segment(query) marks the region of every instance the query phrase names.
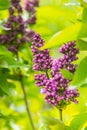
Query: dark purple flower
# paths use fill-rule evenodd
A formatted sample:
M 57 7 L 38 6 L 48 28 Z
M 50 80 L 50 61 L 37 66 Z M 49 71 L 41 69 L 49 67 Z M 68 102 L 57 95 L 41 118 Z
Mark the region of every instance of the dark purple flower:
M 13 7 L 14 6 L 16 5 L 19 4 L 20 0 L 10 0 Z
M 47 78 L 46 74 L 35 74 L 35 76 L 34 76 L 36 81 L 36 85 L 39 87 L 47 85 L 46 84 L 48 79 Z
M 31 13 L 35 13 L 35 11 L 34 7 L 33 2 L 32 2 L 28 0 L 26 0 L 25 6 L 25 10 Z
M 33 61 L 34 63 L 33 69 L 35 70 L 44 71 L 45 71 L 51 68 L 52 64 L 52 58 L 51 58 L 49 53 L 50 53 L 48 49 L 46 49 L 41 51 L 37 48 L 39 48 L 44 45 L 44 43 L 43 38 L 42 40 L 39 34 L 35 34 L 33 38 L 33 42 L 31 47 L 34 57 Z
M 14 9 L 11 7 L 9 7 L 9 11 L 10 15 L 13 15 L 14 13 Z
M 79 58 L 75 55 L 79 53 L 78 47 L 77 49 L 75 46 L 75 41 L 71 41 L 73 42 L 67 42 L 69 43 L 65 44 L 60 48 L 60 52 L 64 54 L 64 56 L 63 57 L 53 61 L 52 66 L 52 74 L 54 74 L 60 71 L 60 69 L 64 69 L 68 70 L 72 73 L 74 73 L 77 67 L 77 66 L 78 65 L 74 64 L 71 63 Z
M 28 39 L 27 38 L 28 42 L 32 42 L 33 40 L 33 36 L 35 35 L 35 31 L 31 30 L 27 31 L 25 31 L 25 35 Z
M 4 34 L 0 35 L 0 43 L 4 45 L 7 44 L 8 38 L 8 36 Z
M 10 51 L 14 53 L 17 53 L 18 51 L 15 46 L 11 45 L 13 46 L 9 46 L 8 49 Z
M 27 21 L 28 24 L 32 24 L 31 25 L 36 23 L 36 15 L 34 15 L 30 17 Z
M 17 29 L 18 32 L 23 33 L 25 32 L 25 25 L 24 24 L 20 24 L 18 28 Z
M 4 27 L 8 29 L 9 30 L 11 30 L 12 28 L 12 31 L 14 27 L 13 26 L 11 22 L 8 22 L 4 24 Z
M 79 52 L 78 48 L 74 47 L 76 46 L 75 41 L 70 41 L 72 42 L 68 42 L 68 43 L 63 45 L 60 49 L 59 51 L 62 53 L 71 57 L 74 56 L 79 53 Z
M 47 50 L 42 50 L 44 51 L 39 51 L 38 54 L 35 55 L 33 60 L 34 64 L 33 69 L 36 70 L 40 70 L 45 71 L 51 68 L 52 59 L 51 58 L 49 55 L 49 51 Z
M 33 5 L 37 7 L 39 6 L 39 0 L 33 0 Z
M 15 52 L 14 53 L 18 51 L 19 47 L 23 45 L 21 44 L 28 43 L 32 42 L 33 38 L 33 37 L 35 33 L 33 30 L 30 30 L 26 27 L 29 27 L 26 25 L 31 24 L 35 24 L 36 20 L 35 12 L 36 12 L 35 7 L 33 2 L 34 2 L 36 1 L 32 1 L 32 2 L 29 0 L 26 1 L 26 5 L 25 5 L 27 12 L 28 10 L 29 16 L 27 20 L 26 21 L 23 17 L 23 7 L 21 5 L 21 0 L 10 0 L 11 4 L 11 6 L 9 8 L 9 16 L 7 20 L 4 24 L 5 30 L 4 29 L 4 34 L 0 35 L 0 43 L 5 45 L 6 43 L 6 47 L 7 47 L 9 51 Z M 28 20 L 28 24 L 27 22 Z
M 69 89 L 68 86 L 68 82 L 69 84 L 70 80 L 64 78 L 61 73 L 58 73 L 58 74 L 54 76 L 54 77 L 49 80 L 48 79 L 45 87 L 44 90 L 45 96 L 46 94 L 45 98 L 46 102 L 50 104 L 52 104 L 57 107 L 62 108 L 66 106 L 66 105 L 72 103 L 70 102 L 75 102 L 76 104 L 77 100 L 74 98 L 77 98 L 79 95 L 78 91 L 76 90 L 78 89 Z
M 23 11 L 23 10 L 20 4 L 18 4 L 14 7 L 18 10 L 18 13 L 22 13 Z
M 33 61 L 34 63 L 33 69 L 39 71 L 43 71 L 47 74 L 40 74 L 35 76 L 36 84 L 36 85 L 40 87 L 42 86 L 41 93 L 44 94 L 45 94 L 45 99 L 47 103 L 52 104 L 58 108 L 63 108 L 72 102 L 77 103 L 78 103 L 77 99 L 76 99 L 79 95 L 77 89 L 70 89 L 69 87 L 69 83 L 72 81 L 69 79 L 65 79 L 60 70 L 63 69 L 70 71 L 73 75 L 76 70 L 77 66 L 78 65 L 71 63 L 79 58 L 75 55 L 79 53 L 79 50 L 75 47 L 75 43 L 74 41 L 63 45 L 60 49 L 60 52 L 64 54 L 64 56 L 63 57 L 56 60 L 52 60 L 50 56 L 49 51 L 48 49 L 42 50 L 40 50 L 38 49 L 44 45 L 44 41 L 41 38 L 39 34 L 35 34 L 33 38 L 32 48 L 32 52 L 34 57 Z M 50 71 L 50 76 L 48 73 L 48 68 Z
M 22 8 L 20 4 L 20 0 L 11 0 L 11 3 L 12 7 L 16 8 L 14 9 L 18 11 L 18 13 L 22 13 L 23 12 Z M 10 14 L 12 14 L 14 13 L 11 13 L 13 11 L 11 10 L 10 10 Z

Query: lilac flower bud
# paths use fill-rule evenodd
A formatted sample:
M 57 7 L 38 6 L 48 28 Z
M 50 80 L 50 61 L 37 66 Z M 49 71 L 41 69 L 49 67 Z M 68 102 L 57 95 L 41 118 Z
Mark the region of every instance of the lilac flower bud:
M 9 45 L 8 50 L 13 52 L 16 53 L 19 51 L 14 47 L 16 46 L 10 46 Z
M 64 54 L 68 55 L 68 56 L 72 55 L 70 56 L 78 54 L 79 52 L 78 48 L 75 48 L 75 44 L 76 46 L 75 41 L 71 41 L 73 42 L 70 42 L 66 44 L 65 44 L 61 47 L 59 51 Z
M 37 74 L 35 75 L 36 85 L 40 87 L 41 86 L 45 86 L 48 79 L 47 78 L 46 74 Z
M 35 11 L 34 7 L 33 2 L 32 2 L 28 0 L 26 0 L 25 7 L 25 9 L 26 11 L 35 13 Z
M 17 29 L 18 32 L 24 33 L 25 32 L 25 28 L 24 24 L 20 24 L 18 28 Z
M 19 11 L 17 12 L 22 13 L 23 11 L 21 6 L 19 5 L 21 4 L 18 4 L 14 7 Z
M 36 16 L 34 15 L 30 17 L 27 21 L 28 24 L 35 24 L 36 22 Z
M 71 101 L 76 103 L 77 101 L 75 98 L 79 96 L 78 90 L 76 89 L 70 89 L 72 90 L 68 89 L 65 91 L 64 92 L 65 100 L 69 101 L 67 102 L 71 102 Z
M 37 7 L 39 6 L 39 0 L 33 0 L 33 5 Z
M 18 3 L 19 5 L 20 0 L 10 0 L 13 7 L 14 6 L 15 7 Z
M 10 18 L 9 16 L 8 21 L 12 23 L 12 22 L 16 22 L 16 16 L 12 15 L 10 15 Z
M 5 44 L 6 44 L 8 40 L 8 36 L 4 34 L 3 34 L 1 35 L 0 36 L 0 43 L 4 45 Z
M 9 11 L 10 15 L 13 15 L 14 11 L 15 10 L 11 7 L 10 6 Z
M 16 18 L 16 22 L 20 24 L 24 24 L 24 21 L 21 15 L 17 15 Z
M 17 9 L 18 13 L 22 13 L 23 9 L 22 11 L 22 8 L 20 4 L 20 0 L 11 0 L 11 4 L 13 8 L 14 7 L 16 11 Z M 12 13 L 11 12 L 11 14 L 12 14 Z
M 26 34 L 26 36 L 33 38 L 34 34 L 35 36 L 35 31 L 31 30 L 25 32 Z
M 4 27 L 9 29 L 10 31 L 12 29 L 13 31 L 13 27 L 12 23 L 8 22 L 4 24 Z
M 11 0 L 11 4 L 19 3 L 21 1 L 19 0 Z

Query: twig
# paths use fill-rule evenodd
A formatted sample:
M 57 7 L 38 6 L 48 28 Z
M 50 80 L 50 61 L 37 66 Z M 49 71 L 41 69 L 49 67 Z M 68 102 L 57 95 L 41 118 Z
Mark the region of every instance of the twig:
M 29 107 L 27 98 L 24 84 L 23 80 L 23 76 L 22 76 L 20 67 L 18 67 L 19 77 L 20 82 L 21 86 L 23 92 L 24 98 L 26 109 L 28 116 L 32 129 L 32 130 L 36 130 L 32 119 L 31 113 Z M 17 61 L 19 61 L 19 58 L 17 53 Z
M 62 109 L 59 109 L 60 120 L 63 121 Z
M 49 80 L 49 78 L 48 71 L 46 69 L 46 75 Z
M 35 130 L 34 124 L 32 118 L 28 104 L 26 93 L 24 84 L 23 79 L 22 75 L 21 77 L 20 75 L 20 79 L 21 87 L 23 92 L 25 104 L 28 115 L 29 120 L 32 128 L 32 130 Z

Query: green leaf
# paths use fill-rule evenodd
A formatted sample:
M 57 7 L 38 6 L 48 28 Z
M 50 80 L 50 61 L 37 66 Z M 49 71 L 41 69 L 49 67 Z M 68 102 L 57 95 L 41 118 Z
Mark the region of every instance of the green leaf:
M 41 130 L 51 130 L 51 128 L 49 126 L 45 125 L 42 126 L 38 129 Z
M 82 39 L 78 40 L 77 40 L 76 44 L 77 42 L 77 48 L 78 46 L 79 50 L 87 50 L 87 41 L 85 41 Z
M 79 0 L 82 6 L 87 7 L 87 1 L 85 0 Z
M 82 105 L 80 106 L 85 105 L 84 108 L 86 105 L 86 111 L 87 109 L 87 105 L 85 103 L 87 103 L 87 95 L 86 97 L 87 93 L 87 83 L 85 86 L 81 87 L 78 88 L 80 95 L 79 99 L 80 97 L 81 99 L 80 100 L 83 100 L 84 103 L 83 104 L 79 101 L 79 104 L 77 105 Z
M 87 82 L 83 82 L 80 86 L 81 87 L 87 87 Z
M 64 77 L 68 79 L 72 79 L 73 77 L 73 76 L 69 71 L 65 69 L 62 69 L 60 70 Z
M 64 130 L 71 130 L 73 129 L 69 126 L 66 126 L 66 129 Z
M 11 55 L 11 52 L 6 49 L 5 47 L 0 45 L 0 55 L 5 55 L 8 56 L 6 55 Z
M 73 83 L 78 84 L 79 84 L 86 80 L 87 76 L 87 57 L 85 57 L 85 58 L 80 61 L 82 62 L 80 62 L 76 72 L 73 78 Z
M 73 120 L 72 120 L 70 125 L 73 130 L 82 130 L 83 125 L 86 123 L 87 119 L 87 113 L 83 113 L 83 114 L 76 115 Z
M 56 118 L 50 117 L 46 117 L 41 115 L 40 125 L 44 126 L 45 125 L 53 128 L 53 130 L 57 129 L 64 130 L 65 130 L 66 127 L 64 123 L 58 119 Z
M 10 87 L 8 86 L 10 86 L 8 81 L 7 80 L 6 76 L 0 69 L 0 90 L 1 88 L 3 92 L 8 95 L 10 94 Z
M 73 25 L 66 28 L 59 32 L 58 32 L 54 35 L 53 36 L 41 49 L 51 48 L 52 47 L 59 46 L 64 43 L 74 40 L 77 40 L 81 38 L 87 37 L 87 24 L 83 23 L 85 24 L 81 23 L 77 23 Z
M 78 55 L 78 60 L 73 63 L 75 63 L 79 65 L 82 60 L 86 57 L 87 57 L 87 50 L 82 51 L 84 50 L 80 51 L 80 53 Z
M 19 62 L 14 59 L 14 57 L 10 56 L 9 56 L 4 55 L 0 56 L 0 67 L 3 68 L 13 68 L 24 67 L 28 67 L 29 69 L 29 65 L 26 65 Z
M 0 21 L 1 19 L 0 24 L 0 33 L 2 33 L 3 27 L 2 29 L 3 21 L 3 20 L 7 19 L 9 16 L 9 11 L 7 10 L 0 10 Z
M 4 10 L 9 8 L 10 4 L 10 0 L 0 0 L 0 10 Z
M 87 126 L 86 126 L 84 130 L 87 130 Z
M 82 17 L 82 21 L 85 23 L 87 23 L 87 7 L 85 7 L 83 11 Z
M 77 0 L 76 2 L 73 2 L 69 0 L 68 1 L 66 0 L 50 0 L 52 4 L 51 6 L 40 6 L 37 10 L 37 23 L 34 27 L 33 25 L 33 29 L 37 32 L 40 33 L 45 40 L 46 41 L 48 41 L 52 36 L 54 34 L 60 30 L 64 29 L 66 27 L 71 25 L 71 24 L 76 22 L 78 18 L 79 20 L 80 18 L 79 19 L 80 15 L 77 15 L 77 11 L 78 12 L 79 12 L 78 14 L 81 14 L 82 12 L 82 10 L 80 6 L 78 11 L 77 5 L 76 7 L 75 4 L 78 4 Z M 49 0 L 48 0 L 45 2 L 50 4 Z M 40 0 L 40 2 L 43 1 L 43 3 L 46 1 Z M 50 14 L 46 12 L 50 12 L 51 15 L 48 15 Z M 74 6 L 72 6 L 72 3 L 74 3 Z M 66 4 L 68 5 L 65 5 Z
M 0 97 L 2 97 L 7 94 L 0 88 Z
M 48 117 L 42 116 L 41 119 L 42 117 L 42 122 L 44 122 L 44 124 L 50 125 L 54 125 L 62 123 L 61 121 L 57 119 L 52 117 Z
M 0 118 L 5 118 L 3 119 L 7 118 L 7 115 L 6 117 L 2 111 L 0 111 Z

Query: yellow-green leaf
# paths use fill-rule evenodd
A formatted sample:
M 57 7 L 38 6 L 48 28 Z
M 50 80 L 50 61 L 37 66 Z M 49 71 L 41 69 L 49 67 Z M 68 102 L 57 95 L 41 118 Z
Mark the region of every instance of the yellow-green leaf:
M 60 46 L 60 45 L 69 41 L 75 40 L 79 40 L 78 39 L 87 37 L 87 24 L 83 23 L 85 24 L 81 23 L 77 23 L 73 25 L 66 28 L 59 32 L 58 32 L 54 35 L 53 36 L 41 49 L 51 48 L 56 46 Z

